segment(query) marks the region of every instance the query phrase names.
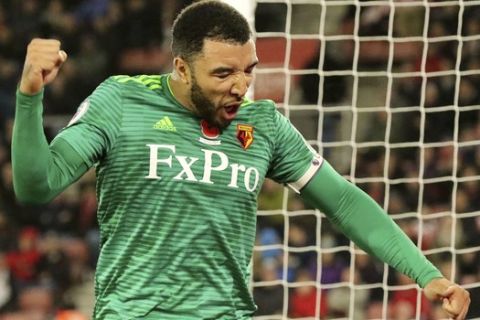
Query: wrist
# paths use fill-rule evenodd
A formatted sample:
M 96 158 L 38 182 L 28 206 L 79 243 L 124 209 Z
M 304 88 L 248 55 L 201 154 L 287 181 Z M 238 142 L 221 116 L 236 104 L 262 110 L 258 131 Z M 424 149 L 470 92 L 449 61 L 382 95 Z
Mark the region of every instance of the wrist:
M 43 89 L 38 92 L 34 94 L 30 94 L 22 92 L 20 88 L 17 88 L 16 95 L 16 104 L 17 108 L 20 108 L 35 109 L 35 107 L 43 105 L 42 104 L 42 103 L 44 91 Z
M 453 283 L 447 279 L 443 277 L 441 278 L 434 278 L 428 282 L 424 289 L 424 293 L 429 299 L 434 300 L 442 298 L 442 293 L 446 291 L 448 287 L 449 287 L 454 284 Z
M 38 88 L 34 88 L 34 86 L 25 84 L 25 83 L 22 78 L 17 88 L 17 91 L 26 96 L 34 96 L 42 92 L 43 91 L 43 87 Z

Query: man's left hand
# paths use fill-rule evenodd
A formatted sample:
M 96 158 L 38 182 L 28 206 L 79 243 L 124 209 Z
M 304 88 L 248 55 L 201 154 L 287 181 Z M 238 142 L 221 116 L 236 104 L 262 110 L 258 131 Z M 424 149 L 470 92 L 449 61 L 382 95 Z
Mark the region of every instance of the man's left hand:
M 437 278 L 432 280 L 425 286 L 424 291 L 425 294 L 428 299 L 433 300 L 442 301 L 442 308 L 453 320 L 461 320 L 465 319 L 471 301 L 469 292 L 458 285 L 445 278 Z

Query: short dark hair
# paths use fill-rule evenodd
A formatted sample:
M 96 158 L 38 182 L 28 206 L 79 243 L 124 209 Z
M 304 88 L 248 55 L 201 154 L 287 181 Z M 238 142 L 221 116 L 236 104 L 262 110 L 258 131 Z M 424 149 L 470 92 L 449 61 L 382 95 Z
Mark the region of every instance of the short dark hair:
M 205 39 L 217 41 L 223 41 L 238 44 L 244 44 L 250 39 L 252 34 L 248 23 L 244 16 L 231 6 L 219 1 L 208 0 L 196 2 L 182 10 L 176 18 L 173 24 L 172 31 L 172 52 L 174 56 L 179 56 L 187 60 L 191 58 L 202 51 Z

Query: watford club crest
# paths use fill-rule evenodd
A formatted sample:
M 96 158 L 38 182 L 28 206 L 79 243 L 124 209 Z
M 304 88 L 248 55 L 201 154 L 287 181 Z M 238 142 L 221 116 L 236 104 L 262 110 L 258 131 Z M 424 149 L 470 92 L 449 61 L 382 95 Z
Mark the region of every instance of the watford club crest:
M 245 151 L 251 144 L 252 144 L 254 139 L 253 136 L 253 126 L 249 125 L 239 124 L 237 126 L 237 138 L 240 142 Z

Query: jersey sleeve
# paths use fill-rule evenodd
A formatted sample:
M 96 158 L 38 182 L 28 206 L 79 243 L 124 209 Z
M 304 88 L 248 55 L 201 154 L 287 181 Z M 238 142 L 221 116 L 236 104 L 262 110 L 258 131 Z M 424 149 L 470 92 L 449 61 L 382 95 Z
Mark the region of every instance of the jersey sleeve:
M 332 223 L 337 227 L 350 239 L 369 254 L 376 257 L 417 282 L 423 289 L 432 279 L 444 277 L 441 273 L 422 253 L 393 220 L 375 201 L 359 188 L 345 179 L 332 168 L 326 160 L 322 167 L 302 191 L 301 196 L 309 204 L 325 213 Z
M 113 78 L 109 78 L 96 88 L 94 92 L 82 102 L 77 111 L 69 123 L 54 139 L 61 139 L 68 143 L 82 158 L 89 167 L 93 166 L 101 160 L 111 150 L 115 143 L 120 126 L 122 114 L 122 108 L 121 85 Z
M 16 197 L 21 203 L 39 204 L 48 202 L 87 171 L 88 167 L 79 155 L 67 144 L 60 140 L 49 145 L 44 132 L 42 117 L 43 109 L 43 91 L 35 95 L 25 95 L 18 90 L 16 97 L 16 111 L 12 136 L 12 173 L 13 185 Z
M 321 166 L 323 159 L 308 143 L 290 121 L 277 110 L 275 109 L 273 119 L 273 127 L 274 137 L 273 156 L 267 176 L 268 177 L 280 183 L 287 184 L 298 193 L 310 180 Z

